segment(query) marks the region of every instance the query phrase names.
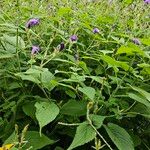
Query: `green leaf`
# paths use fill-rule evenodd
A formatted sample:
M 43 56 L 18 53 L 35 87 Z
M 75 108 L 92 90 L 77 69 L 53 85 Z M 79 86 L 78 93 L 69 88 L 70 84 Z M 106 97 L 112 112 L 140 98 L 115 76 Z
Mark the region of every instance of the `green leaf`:
M 49 82 L 54 78 L 54 75 L 49 71 L 48 70 L 46 67 L 45 69 L 41 74 L 41 79 L 42 83 L 46 84 L 44 83 Z
M 89 99 L 94 100 L 95 94 L 96 93 L 94 88 L 90 87 L 82 87 L 84 88 L 79 87 L 78 90 L 85 94 Z
M 77 130 L 74 138 L 72 143 L 67 150 L 72 150 L 72 149 L 85 144 L 86 143 L 90 142 L 92 140 L 96 137 L 96 133 L 94 129 L 86 122 L 84 122 L 80 124 L 77 128 Z
M 60 9 L 59 7 L 58 14 L 59 17 L 70 13 L 72 10 L 70 7 L 61 7 Z
M 138 87 L 130 86 L 132 89 L 136 91 L 143 96 L 150 102 L 150 93 L 149 93 L 146 91 Z
M 82 61 L 79 62 L 79 67 L 80 67 L 84 70 L 86 74 L 90 74 L 90 72 L 87 67 L 86 63 Z
M 143 64 L 137 64 L 138 68 L 139 67 L 143 69 L 139 72 L 142 74 L 148 75 L 146 74 L 150 75 L 150 65 L 145 63 L 141 63 Z
M 16 76 L 21 77 L 22 80 L 26 80 L 31 81 L 38 84 L 41 83 L 43 86 L 49 90 L 50 90 L 54 87 L 53 86 L 51 82 L 54 78 L 54 75 L 46 68 L 41 68 L 38 66 L 32 66 L 34 67 L 29 69 L 25 72 L 23 72 L 15 74 Z
M 81 76 L 75 73 L 71 75 L 71 78 L 62 80 L 62 81 L 67 82 L 84 82 L 85 80 L 85 76 Z
M 134 150 L 134 145 L 132 140 L 130 136 L 126 131 L 126 130 L 119 126 L 115 124 L 111 123 L 109 123 L 108 126 L 104 126 L 109 136 L 114 143 L 117 147 L 119 150 Z
M 129 111 L 133 112 L 137 112 L 136 113 L 141 115 L 145 117 L 150 119 L 150 107 L 148 107 L 140 103 L 138 103 Z
M 54 78 L 54 75 L 49 71 L 48 70 L 46 67 L 45 69 L 41 74 L 41 81 L 44 87 L 50 90 L 51 88 L 52 90 L 53 84 L 52 86 L 51 82 Z
M 23 148 L 23 150 L 25 150 L 31 146 L 32 146 L 32 150 L 37 150 L 42 148 L 47 145 L 50 145 L 55 143 L 55 141 L 50 139 L 43 134 L 42 133 L 40 137 L 39 132 L 33 131 L 27 131 L 25 135 L 25 140 L 28 141 L 27 143 Z M 15 133 L 16 132 L 12 133 L 8 139 L 4 142 L 4 144 L 17 142 L 15 140 L 16 138 Z
M 130 93 L 128 93 L 128 96 L 132 99 L 141 103 L 149 107 L 150 107 L 150 102 L 144 97 L 138 94 Z
M 70 96 L 70 97 L 75 99 L 76 97 L 76 93 L 73 91 L 68 89 L 68 90 L 65 91 L 66 94 Z
M 86 114 L 87 102 L 81 101 L 70 100 L 62 106 L 61 111 L 62 114 L 73 116 L 82 116 Z
M 26 75 L 23 73 L 17 73 L 15 74 L 18 78 L 19 77 L 23 80 L 31 81 L 38 84 L 41 82 L 36 78 L 31 75 Z
M 130 4 L 134 1 L 132 0 L 124 0 L 123 2 L 127 4 Z
M 117 61 L 113 58 L 109 56 L 105 55 L 102 55 L 101 58 L 102 59 L 110 66 L 108 67 L 113 67 L 115 71 L 118 71 L 117 67 L 118 69 L 118 67 L 121 68 L 126 71 L 131 70 L 133 70 L 133 68 L 129 66 L 126 62 L 118 61 Z
M 29 102 L 25 104 L 22 106 L 22 108 L 23 110 L 26 115 L 29 116 L 34 120 L 35 120 L 35 114 L 36 110 L 34 104 L 36 103 L 34 102 Z
M 141 54 L 139 55 L 145 56 L 144 50 L 143 52 L 138 46 L 137 46 L 133 44 L 129 44 L 129 46 L 122 46 L 118 49 L 116 54 L 121 54 L 126 53 L 124 54 L 132 55 L 136 53 Z
M 148 46 L 150 46 L 150 38 L 143 38 L 139 40 L 144 44 Z
M 52 103 L 48 102 L 37 102 L 35 103 L 36 111 L 36 117 L 39 123 L 40 129 L 40 133 L 41 135 L 41 131 L 42 127 L 43 127 L 49 123 L 54 120 L 59 113 L 59 109 L 57 105 L 56 104 L 51 102 Z
M 70 61 L 63 59 L 58 58 L 54 58 L 53 61 L 56 61 L 61 62 L 67 64 L 67 63 L 73 65 L 77 66 L 76 65 L 76 64 Z
M 17 37 L 15 36 L 11 36 L 4 34 L 2 38 L 1 39 L 5 48 L 8 52 L 15 53 L 16 51 L 16 45 L 17 41 L 16 43 Z M 18 48 L 23 49 L 25 48 L 25 44 L 23 40 L 19 35 L 18 38 Z
M 16 55 L 10 54 L 0 54 L 0 59 L 5 59 L 12 58 Z
M 108 82 L 105 81 L 105 78 L 98 76 L 87 76 L 87 78 L 90 78 L 101 84 L 107 86 L 105 87 L 111 88 L 111 86 L 109 86 Z
M 106 117 L 104 116 L 96 115 L 92 114 L 91 113 L 90 118 L 94 126 L 98 129 L 102 126 L 103 122 Z
M 52 140 L 47 137 L 43 134 L 42 133 L 40 137 L 39 132 L 33 131 L 27 131 L 25 138 L 28 142 L 29 141 L 23 149 L 25 150 L 31 146 L 33 147 L 32 150 L 35 150 L 40 149 L 47 145 L 51 145 L 55 143 L 56 142 Z

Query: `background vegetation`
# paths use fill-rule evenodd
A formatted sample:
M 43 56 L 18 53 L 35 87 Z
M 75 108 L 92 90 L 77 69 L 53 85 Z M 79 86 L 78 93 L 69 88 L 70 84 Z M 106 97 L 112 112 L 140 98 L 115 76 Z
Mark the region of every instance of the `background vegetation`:
M 1 145 L 14 144 L 12 150 L 21 149 L 25 150 L 30 149 L 35 150 L 39 149 L 48 150 L 69 150 L 73 149 L 82 150 L 98 149 L 107 150 L 135 150 L 150 150 L 150 145 L 149 141 L 150 135 L 150 34 L 150 5 L 141 0 L 112 0 L 108 1 L 76 0 L 19 0 L 2 0 L 0 3 L 0 100 L 0 139 Z M 27 22 L 34 18 L 39 19 L 39 23 L 31 27 L 27 26 Z M 38 50 L 33 52 L 33 46 L 37 46 Z M 72 42 L 72 35 L 77 36 Z

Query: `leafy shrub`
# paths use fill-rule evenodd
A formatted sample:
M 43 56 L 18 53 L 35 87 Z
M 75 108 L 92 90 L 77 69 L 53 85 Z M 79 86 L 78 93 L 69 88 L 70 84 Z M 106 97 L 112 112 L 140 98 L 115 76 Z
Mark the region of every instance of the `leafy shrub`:
M 0 136 L 1 144 L 15 143 L 13 149 L 51 149 L 60 150 L 65 149 L 69 150 L 74 149 L 111 149 L 128 150 L 139 149 L 149 149 L 150 145 L 148 141 L 150 129 L 150 84 L 149 80 L 150 74 L 150 57 L 149 52 L 150 48 L 149 11 L 149 4 L 142 1 L 125 0 L 127 1 L 106 1 L 102 2 L 96 1 L 81 1 L 77 0 L 69 1 L 43 1 L 31 0 L 27 1 L 21 0 L 16 3 L 11 0 L 1 2 L 0 27 L 0 78 L 0 92 L 1 96 L 0 107 Z M 20 127 L 15 129 L 15 123 Z M 30 124 L 27 131 L 27 124 Z

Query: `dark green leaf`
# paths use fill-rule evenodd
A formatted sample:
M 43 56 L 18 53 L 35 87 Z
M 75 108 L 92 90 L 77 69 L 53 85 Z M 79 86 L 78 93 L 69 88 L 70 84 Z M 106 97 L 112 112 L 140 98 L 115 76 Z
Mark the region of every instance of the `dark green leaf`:
M 119 150 L 134 150 L 134 145 L 132 140 L 130 136 L 126 131 L 126 130 L 119 126 L 115 124 L 111 123 L 109 123 L 108 126 L 104 126 L 109 136 L 114 143 L 117 147 Z
M 81 101 L 70 100 L 62 106 L 61 111 L 62 114 L 74 116 L 82 116 L 86 114 L 86 112 L 87 102 Z
M 91 113 L 90 118 L 94 126 L 98 129 L 103 125 L 103 122 L 106 117 L 104 116 L 96 115 L 92 114 Z

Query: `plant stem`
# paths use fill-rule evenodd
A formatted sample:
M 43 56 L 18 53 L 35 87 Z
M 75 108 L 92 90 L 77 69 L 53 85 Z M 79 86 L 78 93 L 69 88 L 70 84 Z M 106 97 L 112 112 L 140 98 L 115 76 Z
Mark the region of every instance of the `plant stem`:
M 21 69 L 20 65 L 19 54 L 19 46 L 18 48 L 19 41 L 17 40 L 19 40 L 18 36 L 19 38 L 18 25 L 19 18 L 18 18 L 17 19 L 17 24 L 16 37 L 16 54 L 17 60 L 19 71 L 19 73 Z M 17 7 L 18 16 L 19 17 L 19 0 L 17 0 L 17 5 L 16 3 Z
M 111 147 L 101 134 L 100 134 L 92 123 L 92 122 L 89 116 L 89 109 L 87 107 L 87 117 L 86 115 L 87 119 L 87 120 L 91 126 L 95 131 L 97 134 L 104 142 L 108 147 L 110 150 L 113 150 Z
M 58 124 L 66 126 L 77 126 L 81 124 L 79 123 L 75 123 L 71 124 L 60 122 L 58 122 Z

